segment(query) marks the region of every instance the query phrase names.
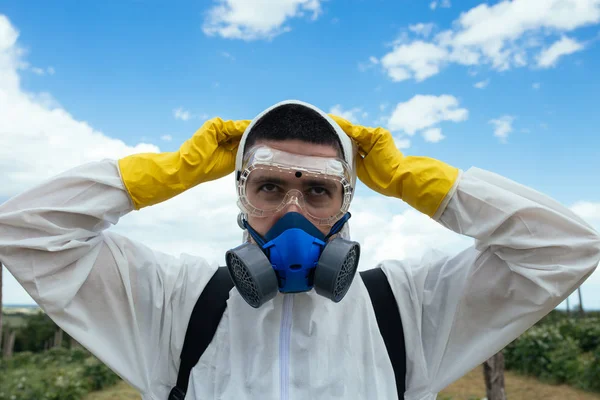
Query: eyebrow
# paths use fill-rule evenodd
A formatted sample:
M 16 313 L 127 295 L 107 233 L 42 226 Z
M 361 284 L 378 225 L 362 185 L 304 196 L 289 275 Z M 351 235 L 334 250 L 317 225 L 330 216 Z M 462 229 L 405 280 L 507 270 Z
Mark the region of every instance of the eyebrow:
M 309 186 L 321 186 L 333 189 L 337 188 L 336 187 L 335 183 L 330 182 L 326 180 L 320 180 L 322 181 L 316 180 L 308 180 L 304 181 L 304 183 Z
M 270 183 L 275 184 L 281 185 L 285 184 L 285 180 L 281 179 L 281 178 L 265 176 L 260 176 L 260 177 L 252 179 L 253 178 L 249 179 L 249 183 L 256 184 Z
M 269 183 L 283 186 L 289 183 L 285 180 L 277 177 L 261 176 L 254 179 L 250 179 L 248 183 L 255 184 L 255 185 Z M 309 179 L 302 181 L 303 185 L 308 186 L 321 186 L 326 187 L 332 189 L 336 189 L 337 187 L 335 183 L 325 180 L 321 180 Z

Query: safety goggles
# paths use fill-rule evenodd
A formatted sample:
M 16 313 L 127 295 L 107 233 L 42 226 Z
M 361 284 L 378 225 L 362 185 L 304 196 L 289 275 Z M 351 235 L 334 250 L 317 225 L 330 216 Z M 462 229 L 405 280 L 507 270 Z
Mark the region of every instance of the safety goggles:
M 238 205 L 242 211 L 248 215 L 259 217 L 267 217 L 278 213 L 293 204 L 302 209 L 307 217 L 316 225 L 332 225 L 347 212 L 352 198 L 351 171 L 346 162 L 338 158 L 299 155 L 275 149 L 262 145 L 258 145 L 248 150 L 243 159 L 242 166 L 237 185 Z

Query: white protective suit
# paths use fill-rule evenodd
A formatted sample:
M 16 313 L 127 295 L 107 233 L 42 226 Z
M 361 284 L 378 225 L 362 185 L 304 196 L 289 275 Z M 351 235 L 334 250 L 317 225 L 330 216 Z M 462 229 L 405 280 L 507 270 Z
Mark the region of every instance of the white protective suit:
M 192 308 L 217 267 L 197 256 L 168 256 L 106 229 L 134 209 L 115 159 L 82 165 L 48 180 L 0 205 L 0 259 L 38 304 L 62 328 L 137 389 L 145 400 L 165 400 L 177 379 L 179 358 Z M 476 239 L 475 247 L 443 258 L 427 256 L 418 261 L 386 261 L 381 264 L 396 297 L 403 324 L 407 355 L 406 400 L 433 400 L 442 389 L 503 348 L 560 303 L 592 273 L 600 260 L 600 235 L 568 209 L 540 193 L 492 173 L 474 167 L 462 173 L 437 221 L 450 230 Z M 364 283 L 357 276 L 343 302 L 336 304 L 314 292 L 280 295 L 257 310 L 250 307 L 234 288 L 213 341 L 191 373 L 186 399 L 261 399 L 301 400 L 312 399 L 397 399 L 394 375 Z

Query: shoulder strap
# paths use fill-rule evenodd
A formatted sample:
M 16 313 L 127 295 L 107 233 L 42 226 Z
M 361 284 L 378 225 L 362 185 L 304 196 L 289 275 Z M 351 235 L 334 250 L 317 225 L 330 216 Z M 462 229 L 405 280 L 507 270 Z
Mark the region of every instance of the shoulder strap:
M 196 364 L 210 343 L 217 329 L 219 323 L 225 310 L 230 291 L 233 287 L 233 283 L 227 270 L 227 267 L 219 267 L 199 297 L 195 305 L 190 318 L 180 358 L 181 360 L 176 386 L 172 389 L 167 400 L 183 400 L 186 394 L 191 370 Z
M 374 268 L 369 270 L 360 272 L 372 302 L 375 313 L 378 326 L 386 347 L 394 372 L 399 399 L 404 399 L 406 371 L 406 357 L 404 336 L 401 318 L 397 303 L 386 276 L 381 268 Z
M 188 386 L 190 370 L 195 366 L 213 338 L 226 307 L 226 303 L 233 285 L 226 267 L 219 267 L 200 296 L 192 312 L 186 333 L 185 339 L 181 354 L 181 362 L 176 386 L 172 388 L 167 400 L 184 400 Z M 394 371 L 399 399 L 403 399 L 405 390 L 406 358 L 403 329 L 399 311 L 392 291 L 386 276 L 380 268 L 375 268 L 370 270 L 360 272 L 372 302 L 380 332 L 384 340 Z

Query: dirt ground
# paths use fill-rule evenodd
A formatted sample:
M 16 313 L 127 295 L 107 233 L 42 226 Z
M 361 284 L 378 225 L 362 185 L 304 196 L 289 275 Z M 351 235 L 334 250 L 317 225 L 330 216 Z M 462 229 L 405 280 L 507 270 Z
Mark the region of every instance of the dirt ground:
M 508 372 L 505 375 L 505 381 L 507 400 L 600 400 L 600 394 L 589 393 L 563 385 L 557 386 L 542 383 L 534 378 L 524 377 Z M 485 388 L 482 367 L 478 367 L 440 393 L 438 400 L 468 400 L 481 399 L 485 397 Z M 102 391 L 93 393 L 87 396 L 84 400 L 141 400 L 141 396 L 125 382 L 121 382 L 115 386 Z
M 510 372 L 505 372 L 505 387 L 507 400 L 596 400 L 600 399 L 600 394 L 590 393 L 575 389 L 565 385 L 549 385 L 541 382 L 534 378 L 520 376 Z M 480 366 L 473 370 L 462 378 L 442 391 L 438 397 L 440 399 L 451 396 L 451 400 L 463 400 L 480 399 L 486 396 L 483 374 L 483 368 Z

